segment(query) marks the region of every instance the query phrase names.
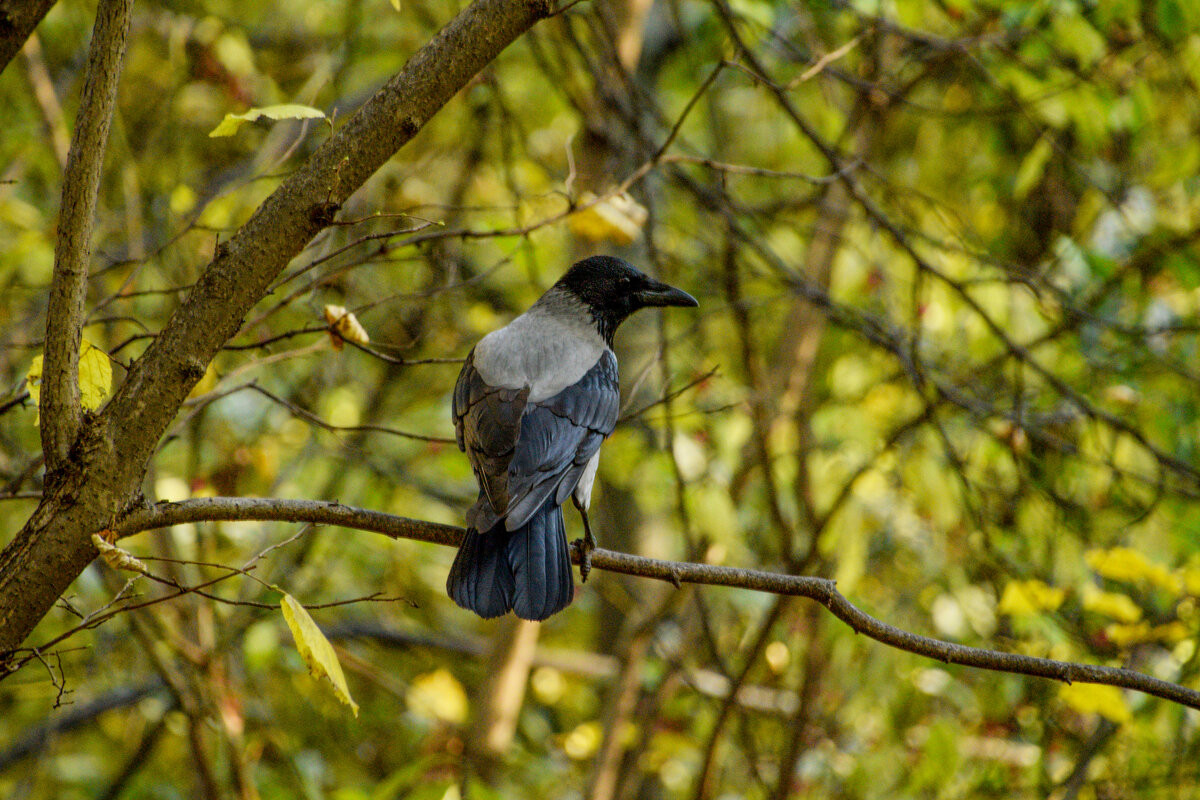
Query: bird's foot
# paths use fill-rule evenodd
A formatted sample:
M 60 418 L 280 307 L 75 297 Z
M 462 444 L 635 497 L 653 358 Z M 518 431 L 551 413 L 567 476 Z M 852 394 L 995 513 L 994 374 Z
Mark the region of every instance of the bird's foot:
M 579 570 L 582 584 L 587 582 L 591 569 L 591 553 L 596 547 L 595 541 L 589 536 L 582 539 L 576 539 L 572 544 L 577 550 L 579 554 Z
M 579 502 L 578 498 L 573 496 L 573 500 L 580 513 L 584 529 L 584 537 L 578 544 L 580 555 L 580 570 L 581 582 L 585 583 L 591 570 L 591 553 L 596 547 L 596 541 L 591 530 L 586 505 Z

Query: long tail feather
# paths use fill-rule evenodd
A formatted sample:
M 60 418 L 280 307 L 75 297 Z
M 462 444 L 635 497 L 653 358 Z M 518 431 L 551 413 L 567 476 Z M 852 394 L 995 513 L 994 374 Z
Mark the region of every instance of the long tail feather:
M 513 599 L 513 609 L 517 616 L 529 620 L 543 620 L 566 607 L 573 600 L 574 590 L 570 558 L 561 508 L 552 498 L 523 526 L 513 531 L 506 549 L 508 563 L 512 570 L 515 588 Z
M 491 531 L 481 534 L 473 528 L 469 528 L 451 569 L 447 581 L 447 592 L 457 605 L 472 611 L 485 618 L 499 617 L 508 612 L 513 606 L 514 582 L 512 572 L 504 555 L 506 534 L 502 522 Z
M 543 620 L 566 607 L 572 601 L 574 592 L 570 558 L 561 509 L 551 498 L 526 524 L 513 531 L 506 531 L 503 519 L 485 533 L 469 528 L 448 576 L 447 591 L 455 603 L 486 618 L 498 617 L 512 609 L 520 619 Z

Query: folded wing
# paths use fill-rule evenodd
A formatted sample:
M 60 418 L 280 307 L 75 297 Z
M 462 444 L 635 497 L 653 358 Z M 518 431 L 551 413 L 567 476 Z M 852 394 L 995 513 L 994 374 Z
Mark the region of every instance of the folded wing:
M 491 387 L 482 380 L 469 355 L 454 392 L 453 410 L 459 447 L 467 453 L 484 495 L 468 515 L 468 525 L 485 532 L 503 518 L 508 531 L 523 526 L 551 497 L 560 505 L 576 486 L 589 461 L 615 426 L 619 408 L 619 389 L 616 358 L 607 348 L 583 378 L 548 399 L 528 403 L 529 389 Z

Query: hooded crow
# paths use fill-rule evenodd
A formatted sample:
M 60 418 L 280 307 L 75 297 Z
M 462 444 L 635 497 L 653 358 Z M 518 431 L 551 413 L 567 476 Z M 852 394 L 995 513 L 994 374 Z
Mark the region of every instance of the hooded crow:
M 648 277 L 619 258 L 597 255 L 576 263 L 529 310 L 504 327 L 485 336 L 468 355 L 453 394 L 453 415 L 458 446 L 467 453 L 481 491 L 467 515 L 467 532 L 447 579 L 447 593 L 458 605 L 489 619 L 511 611 L 524 620 L 543 620 L 567 606 L 573 598 L 574 586 L 561 506 L 570 495 L 583 518 L 585 533 L 581 577 L 587 579 L 587 555 L 594 546 L 587 515 L 601 442 L 614 430 L 619 408 L 618 369 L 612 347 L 615 330 L 631 313 L 648 306 L 698 306 L 692 295 Z

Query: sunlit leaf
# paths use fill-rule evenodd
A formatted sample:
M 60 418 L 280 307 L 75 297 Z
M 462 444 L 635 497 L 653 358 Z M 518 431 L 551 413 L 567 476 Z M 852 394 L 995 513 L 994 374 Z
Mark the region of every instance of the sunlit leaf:
M 568 219 L 568 227 L 575 236 L 588 241 L 610 241 L 619 245 L 627 245 L 635 241 L 646 221 L 648 214 L 647 210 L 626 194 L 617 195 L 595 202 L 595 195 L 586 192 L 580 199 L 581 205 L 591 204 L 586 208 L 571 215 Z
M 780 641 L 774 641 L 767 645 L 764 652 L 764 657 L 769 667 L 774 673 L 779 674 L 783 672 L 787 667 L 791 659 L 791 655 L 787 645 Z
M 1170 622 L 1155 626 L 1151 633 L 1154 640 L 1169 644 L 1174 644 L 1189 638 L 1193 635 L 1193 631 L 1189 627 L 1179 620 L 1174 620 Z
M 577 760 L 589 759 L 598 749 L 603 737 L 603 730 L 598 722 L 591 721 L 579 724 L 563 738 L 562 743 L 563 751 L 570 757 Z
M 1122 622 L 1132 623 L 1141 619 L 1144 611 L 1129 597 L 1121 593 L 1103 591 L 1090 584 L 1084 588 L 1082 595 L 1083 607 L 1087 610 L 1104 615 Z
M 1200 596 L 1200 565 L 1190 565 L 1181 570 L 1181 582 L 1187 594 L 1194 596 Z
M 438 720 L 460 725 L 466 721 L 469 708 L 467 695 L 460 682 L 444 667 L 415 677 L 406 693 L 406 701 L 409 709 L 413 714 L 431 720 Z
M 1083 683 L 1074 683 L 1063 687 L 1060 691 L 1060 698 L 1069 706 L 1080 713 L 1098 713 L 1114 722 L 1121 723 L 1130 721 L 1132 716 L 1120 689 L 1112 686 Z
M 997 608 L 997 612 L 1018 616 L 1029 616 L 1055 610 L 1061 605 L 1067 595 L 1063 588 L 1051 587 L 1038 579 L 1011 581 L 1006 585 Z
M 342 702 L 349 705 L 354 715 L 358 715 L 359 706 L 352 698 L 338 659 L 333 647 L 304 607 L 289 594 L 283 593 L 281 601 L 281 610 L 295 641 L 298 650 L 308 666 L 311 674 L 316 678 L 326 678 L 332 686 L 335 696 Z
M 1112 623 L 1104 627 L 1104 636 L 1117 647 L 1127 647 L 1148 642 L 1159 642 L 1169 646 L 1190 638 L 1193 634 L 1192 630 L 1178 619 L 1161 625 L 1151 626 L 1148 621 L 1143 620 L 1132 624 L 1122 623 Z
M 1149 623 L 1143 620 L 1135 623 L 1111 623 L 1103 628 L 1105 638 L 1114 645 L 1121 648 L 1125 648 L 1135 644 L 1140 644 L 1155 639 L 1153 631 Z
M 26 374 L 26 381 L 27 389 L 34 403 L 40 405 L 40 391 L 42 380 L 44 355 L 39 355 L 34 357 Z
M 1013 195 L 1016 200 L 1024 199 L 1040 180 L 1052 153 L 1052 146 L 1048 136 L 1040 137 L 1033 147 L 1025 157 L 1017 171 L 1013 187 Z
M 189 399 L 201 396 L 213 390 L 219 381 L 219 376 L 214 366 L 210 363 L 206 369 L 204 376 L 195 385 L 189 395 Z
M 1081 66 L 1089 67 L 1101 58 L 1106 52 L 1106 43 L 1103 36 L 1082 16 L 1076 13 L 1059 13 L 1052 16 L 1052 29 L 1058 44 L 1075 57 Z
M 1182 593 L 1183 587 L 1179 577 L 1160 564 L 1153 563 L 1138 551 L 1124 547 L 1118 547 L 1105 550 L 1090 550 L 1084 555 L 1088 564 L 1098 575 L 1111 580 L 1136 583 L 1145 582 L 1176 595 Z
M 253 108 L 242 114 L 227 114 L 219 125 L 210 132 L 208 136 L 214 138 L 232 136 L 247 122 L 257 122 L 264 119 L 274 121 L 287 119 L 325 118 L 325 114 L 319 110 L 306 105 L 296 104 L 284 104 Z
M 79 359 L 79 378 L 81 406 L 88 411 L 95 411 L 100 407 L 112 392 L 112 370 L 110 360 L 107 353 L 91 344 L 88 340 L 82 339 Z M 31 397 L 39 407 L 39 412 L 35 419 L 35 426 L 40 422 L 40 391 L 42 383 L 44 357 L 40 355 L 33 358 L 26 375 L 26 384 Z
M 566 682 L 561 672 L 553 667 L 545 666 L 536 669 L 531 676 L 530 684 L 534 694 L 538 701 L 546 705 L 552 705 L 560 700 L 567 688 Z
M 110 394 L 112 389 L 112 368 L 107 354 L 84 339 L 79 358 L 79 375 L 82 407 L 90 411 L 96 411 Z

